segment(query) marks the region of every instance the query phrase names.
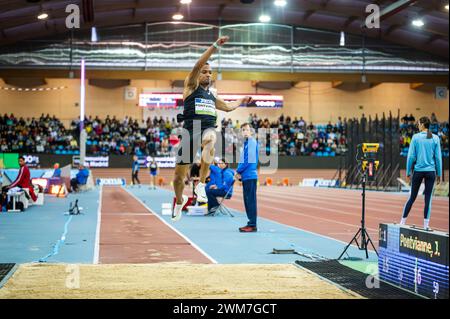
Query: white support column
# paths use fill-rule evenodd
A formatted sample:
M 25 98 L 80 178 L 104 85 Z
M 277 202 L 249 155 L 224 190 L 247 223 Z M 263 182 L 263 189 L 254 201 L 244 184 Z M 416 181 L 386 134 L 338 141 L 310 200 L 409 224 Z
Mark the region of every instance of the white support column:
M 81 73 L 80 96 L 80 164 L 84 164 L 85 160 L 86 150 L 86 142 L 87 134 L 84 127 L 85 111 L 85 61 L 83 58 L 81 61 Z

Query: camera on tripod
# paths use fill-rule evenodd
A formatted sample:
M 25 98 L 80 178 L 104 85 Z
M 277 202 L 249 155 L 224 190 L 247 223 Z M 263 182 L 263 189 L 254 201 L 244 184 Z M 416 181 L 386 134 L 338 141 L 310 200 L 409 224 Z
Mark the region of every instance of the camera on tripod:
M 358 154 L 362 155 L 356 159 L 359 161 L 364 175 L 367 173 L 367 181 L 374 181 L 379 165 L 379 160 L 377 160 L 377 156 L 379 147 L 379 143 L 363 143 L 358 145 Z
M 357 154 L 356 158 L 357 162 L 361 167 L 362 178 L 361 182 L 362 186 L 362 205 L 361 226 L 352 239 L 338 258 L 339 261 L 347 251 L 353 242 L 355 242 L 359 250 L 364 250 L 366 255 L 366 259 L 369 258 L 368 245 L 370 244 L 378 257 L 378 253 L 365 226 L 365 209 L 366 187 L 366 181 L 374 181 L 379 164 L 379 160 L 377 160 L 377 155 L 379 147 L 379 143 L 363 143 L 358 145 L 357 146 Z

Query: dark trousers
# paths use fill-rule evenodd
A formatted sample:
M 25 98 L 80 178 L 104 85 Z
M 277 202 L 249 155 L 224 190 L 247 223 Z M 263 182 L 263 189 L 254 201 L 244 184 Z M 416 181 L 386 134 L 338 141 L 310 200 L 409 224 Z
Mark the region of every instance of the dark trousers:
M 71 188 L 73 191 L 77 191 L 78 189 L 78 183 L 76 178 L 72 178 L 70 181 Z
M 256 227 L 257 225 L 257 182 L 256 178 L 251 180 L 246 180 L 242 182 L 243 186 L 243 191 L 244 203 L 248 220 L 248 226 Z
M 132 173 L 132 183 L 135 184 L 136 184 L 135 180 L 136 182 L 137 180 L 137 184 L 140 184 L 140 179 L 139 181 L 138 175 L 139 171 L 135 171 L 133 172 Z
M 211 212 L 211 210 L 218 207 L 219 205 L 219 201 L 218 203 L 217 197 L 223 197 L 227 194 L 226 193 L 224 190 L 214 189 L 206 189 L 206 193 L 208 200 L 208 212 Z
M 7 186 L 3 186 L 1 190 L 0 197 L 0 213 L 2 209 L 2 207 L 7 205 L 7 194 L 8 190 Z
M 403 214 L 403 218 L 407 217 L 417 197 L 420 186 L 423 179 L 425 182 L 425 189 L 424 193 L 425 197 L 424 219 L 429 219 L 431 211 L 431 203 L 432 193 L 436 176 L 435 172 L 430 171 L 428 172 L 414 172 L 412 176 L 411 183 L 411 192 L 410 197 L 404 208 Z

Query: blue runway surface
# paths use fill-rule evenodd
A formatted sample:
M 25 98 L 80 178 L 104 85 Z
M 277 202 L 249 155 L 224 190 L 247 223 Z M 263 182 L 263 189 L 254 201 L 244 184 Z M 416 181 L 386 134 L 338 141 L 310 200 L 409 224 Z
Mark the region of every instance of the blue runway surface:
M 247 222 L 245 213 L 234 211 L 236 217 L 220 216 L 215 217 L 195 216 L 184 216 L 179 222 L 173 223 L 169 216 L 161 216 L 161 207 L 164 202 L 171 203 L 173 198 L 173 192 L 164 189 L 150 190 L 148 185 L 125 187 L 128 192 L 196 245 L 216 262 L 225 264 L 242 263 L 265 264 L 292 263 L 298 260 L 336 259 L 345 247 L 346 243 L 263 218 L 259 218 L 258 233 L 239 233 L 238 228 Z M 94 259 L 97 222 L 100 192 L 97 188 L 91 191 L 74 195 L 70 194 L 67 198 L 57 198 L 46 195 L 44 206 L 32 206 L 23 213 L 0 213 L 0 263 L 18 263 L 37 262 L 43 258 L 50 263 L 93 263 Z M 79 199 L 83 215 L 69 216 L 64 214 L 75 199 Z M 273 249 L 292 249 L 301 254 L 272 254 Z M 349 256 L 364 258 L 364 253 L 351 246 Z M 369 261 L 377 261 L 376 253 L 370 253 Z M 64 241 L 60 239 L 66 234 Z
M 65 198 L 57 198 L 46 194 L 44 206 L 31 206 L 25 211 L 21 213 L 0 213 L 0 263 L 24 263 L 37 261 L 57 251 L 57 254 L 48 257 L 45 261 L 53 263 L 93 263 L 97 220 L 97 214 L 99 202 L 99 188 L 91 191 L 74 195 L 70 194 Z M 82 215 L 78 215 L 70 217 L 63 214 L 69 210 L 69 203 L 79 198 L 79 206 L 83 207 Z M 55 246 L 63 234 L 66 225 L 67 231 L 65 241 L 60 243 L 59 247 Z
M 184 235 L 216 261 L 223 264 L 244 263 L 266 264 L 285 263 L 291 263 L 297 260 L 317 260 L 321 258 L 336 259 L 345 248 L 346 243 L 276 222 L 263 218 L 258 218 L 258 233 L 239 233 L 237 228 L 246 225 L 247 219 L 245 213 L 233 211 L 236 217 L 220 216 L 215 217 L 197 216 L 185 216 L 178 222 L 172 222 L 169 215 L 161 215 L 161 203 L 172 203 L 173 197 L 173 192 L 163 189 L 151 190 L 143 184 L 140 188 L 136 186 L 126 187 L 126 190 L 142 201 L 145 205 Z M 280 255 L 270 254 L 275 249 L 292 249 L 307 256 L 303 256 L 292 254 Z M 351 257 L 365 258 L 364 252 L 350 246 L 348 252 Z M 369 261 L 376 261 L 378 256 L 372 251 L 369 256 Z

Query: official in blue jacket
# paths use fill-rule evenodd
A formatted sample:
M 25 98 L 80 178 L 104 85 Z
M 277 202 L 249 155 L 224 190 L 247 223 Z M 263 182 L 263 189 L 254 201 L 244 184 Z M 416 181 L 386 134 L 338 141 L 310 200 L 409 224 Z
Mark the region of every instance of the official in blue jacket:
M 252 137 L 252 128 L 249 123 L 246 123 L 241 126 L 241 132 L 245 140 L 236 172 L 236 177 L 242 181 L 244 202 L 247 216 L 249 221 L 246 226 L 239 228 L 240 232 L 257 232 L 257 186 L 258 176 L 257 172 L 259 148 L 256 139 Z
M 208 200 L 208 213 L 212 213 L 219 205 L 217 197 L 222 197 L 231 198 L 233 191 L 234 175 L 234 171 L 228 167 L 228 165 L 224 159 L 219 159 L 217 166 L 211 164 L 211 180 L 208 184 L 206 189 L 206 193 Z
M 213 185 L 220 185 L 222 182 L 221 175 L 222 177 L 222 168 L 218 166 L 221 161 L 221 160 L 217 158 L 214 160 L 214 164 L 212 164 L 210 165 L 210 169 L 209 180 L 206 186 L 206 189 L 208 189 Z
M 406 173 L 408 181 L 411 181 L 411 194 L 404 208 L 402 218 L 400 224 L 405 224 L 409 213 L 416 198 L 422 181 L 425 181 L 425 186 L 424 229 L 428 229 L 431 212 L 431 207 L 432 193 L 435 181 L 439 184 L 442 176 L 442 156 L 439 136 L 431 133 L 430 128 L 431 123 L 429 117 L 421 117 L 418 124 L 420 132 L 413 135 L 408 152 Z M 413 170 L 412 177 L 410 176 Z
M 79 185 L 85 185 L 87 182 L 89 175 L 89 171 L 84 165 L 80 164 L 79 168 L 79 172 L 77 173 L 75 178 L 72 178 L 70 182 L 71 186 L 71 190 L 69 190 L 71 193 L 72 189 L 74 191 L 78 191 Z
M 61 178 L 61 170 L 59 164 L 60 163 L 55 163 L 54 166 L 54 171 L 52 177 L 53 178 Z

